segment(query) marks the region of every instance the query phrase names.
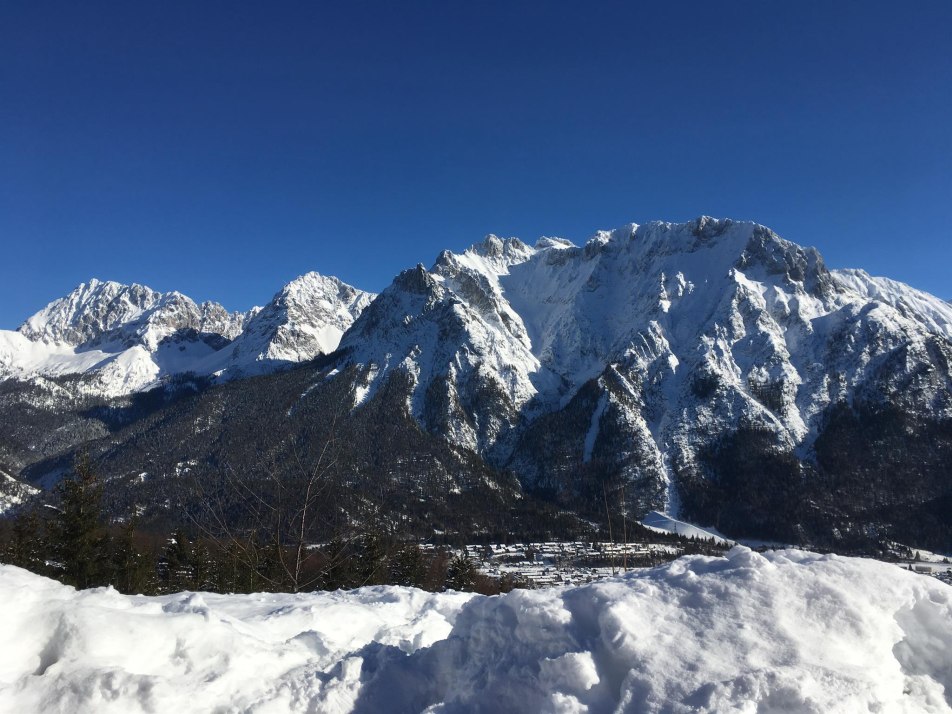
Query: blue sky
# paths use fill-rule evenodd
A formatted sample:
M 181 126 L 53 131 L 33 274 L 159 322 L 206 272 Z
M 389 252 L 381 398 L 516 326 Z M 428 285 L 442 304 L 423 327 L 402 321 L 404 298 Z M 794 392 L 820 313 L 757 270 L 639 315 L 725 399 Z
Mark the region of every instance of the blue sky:
M 311 269 L 368 289 L 379 290 L 401 269 L 433 260 L 441 249 L 461 250 L 490 232 L 533 240 L 541 235 L 560 235 L 581 243 L 596 229 L 652 220 L 687 220 L 702 214 L 757 220 L 795 242 L 818 247 L 832 267 L 862 267 L 952 299 L 950 217 L 952 193 L 952 2 L 491 3 L 33 2 L 0 3 L 0 327 L 13 328 L 29 314 L 89 277 L 141 283 L 242 309 L 265 302 L 285 282 Z

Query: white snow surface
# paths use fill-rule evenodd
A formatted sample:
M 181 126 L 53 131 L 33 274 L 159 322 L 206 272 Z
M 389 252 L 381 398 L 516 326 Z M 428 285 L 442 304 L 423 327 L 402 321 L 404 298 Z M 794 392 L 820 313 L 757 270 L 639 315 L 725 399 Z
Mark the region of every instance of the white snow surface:
M 874 277 L 862 270 L 853 269 L 831 271 L 833 276 L 841 286 L 869 298 L 887 303 L 904 315 L 925 323 L 933 333 L 952 339 L 952 304 L 928 293 L 918 290 L 898 281 L 883 277 Z
M 641 524 L 647 528 L 656 532 L 671 533 L 677 534 L 687 538 L 696 537 L 702 539 L 712 539 L 717 542 L 729 545 L 735 543 L 714 529 L 710 528 L 703 528 L 687 522 L 676 519 L 665 513 L 651 511 L 642 518 Z
M 0 566 L 0 712 L 132 713 L 137 712 L 500 712 L 802 712 L 820 714 L 864 712 L 952 712 L 952 587 L 880 562 L 787 550 L 762 555 L 738 546 L 724 558 L 687 556 L 669 565 L 579 587 L 523 591 L 492 597 L 388 587 L 296 595 L 220 595 L 185 593 L 155 598 L 123 596 L 108 588 L 79 592 L 11 566 Z
M 161 293 L 144 286 L 90 280 L 33 315 L 16 331 L 0 331 L 0 380 L 11 377 L 26 379 L 74 374 L 88 375 L 81 389 L 106 396 L 117 396 L 152 388 L 164 378 L 189 372 L 230 378 L 261 373 L 335 351 L 343 333 L 374 296 L 335 279 L 310 272 L 292 281 L 276 294 L 268 306 L 231 314 L 215 302 L 197 303 L 178 292 Z

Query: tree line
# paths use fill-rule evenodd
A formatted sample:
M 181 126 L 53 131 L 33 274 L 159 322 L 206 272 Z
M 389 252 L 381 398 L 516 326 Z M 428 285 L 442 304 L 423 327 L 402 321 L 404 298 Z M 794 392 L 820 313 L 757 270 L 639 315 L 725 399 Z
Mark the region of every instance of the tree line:
M 520 585 L 512 580 L 491 578 L 478 572 L 475 562 L 441 547 L 426 552 L 417 542 L 407 542 L 373 529 L 356 528 L 317 546 L 300 539 L 288 538 L 288 529 L 225 531 L 216 536 L 204 528 L 180 528 L 169 534 L 140 532 L 134 515 L 117 524 L 109 521 L 103 506 L 103 487 L 87 455 L 80 455 L 71 475 L 56 486 L 52 503 L 22 513 L 0 526 L 0 560 L 81 589 L 110 585 L 122 593 L 154 595 L 191 590 L 231 593 L 331 590 L 383 584 L 411 586 L 433 591 L 449 589 L 495 594 Z

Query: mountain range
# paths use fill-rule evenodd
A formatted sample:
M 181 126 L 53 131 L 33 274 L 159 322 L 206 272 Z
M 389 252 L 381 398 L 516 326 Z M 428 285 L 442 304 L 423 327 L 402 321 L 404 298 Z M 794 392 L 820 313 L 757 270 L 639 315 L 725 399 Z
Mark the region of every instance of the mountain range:
M 127 285 L 93 279 L 29 317 L 17 331 L 0 331 L 0 379 L 77 374 L 86 375 L 85 389 L 106 396 L 119 396 L 156 387 L 171 376 L 188 373 L 231 378 L 272 371 L 334 350 L 342 335 L 373 297 L 336 279 L 311 272 L 296 279 L 283 287 L 265 307 L 231 313 L 215 302 L 197 303 L 178 292 L 161 293 L 137 284 Z
M 306 461 L 313 443 L 346 442 L 335 467 L 350 489 L 359 480 L 362 508 L 402 517 L 418 531 L 433 527 L 436 510 L 448 523 L 466 500 L 467 526 L 476 532 L 517 502 L 586 521 L 663 511 L 715 527 L 725 533 L 846 547 L 895 540 L 952 549 L 952 304 L 903 284 L 856 270 L 829 270 L 817 251 L 785 240 L 759 224 L 703 217 L 689 223 L 632 225 L 597 233 L 581 247 L 554 237 L 531 244 L 490 236 L 460 254 L 443 251 L 429 270 L 421 264 L 403 272 L 378 296 L 312 272 L 287 284 L 266 307 L 241 313 L 136 285 L 91 281 L 31 316 L 17 331 L 0 331 L 0 468 L 35 487 L 53 484 L 78 449 L 90 450 L 114 483 L 118 507 L 170 512 L 169 491 L 184 471 L 206 480 L 226 463 L 259 463 L 263 452 L 282 463 L 292 449 Z

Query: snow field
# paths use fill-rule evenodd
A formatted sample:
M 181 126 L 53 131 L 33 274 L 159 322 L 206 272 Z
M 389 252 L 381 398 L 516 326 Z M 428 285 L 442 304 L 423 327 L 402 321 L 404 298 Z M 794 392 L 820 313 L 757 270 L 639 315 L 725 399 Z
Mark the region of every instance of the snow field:
M 952 587 L 883 563 L 789 550 L 761 555 L 737 546 L 724 558 L 690 556 L 661 567 L 579 587 L 513 592 L 496 598 L 454 593 L 432 594 L 408 588 L 376 587 L 347 592 L 294 595 L 219 595 L 186 593 L 156 598 L 122 596 L 109 588 L 80 592 L 10 566 L 0 566 L 0 712 L 508 712 L 952 712 Z
M 675 533 L 688 538 L 695 537 L 702 539 L 712 539 L 721 544 L 730 545 L 735 543 L 713 529 L 704 529 L 687 522 L 673 518 L 667 514 L 651 510 L 641 521 L 641 525 L 655 532 L 670 533 Z

